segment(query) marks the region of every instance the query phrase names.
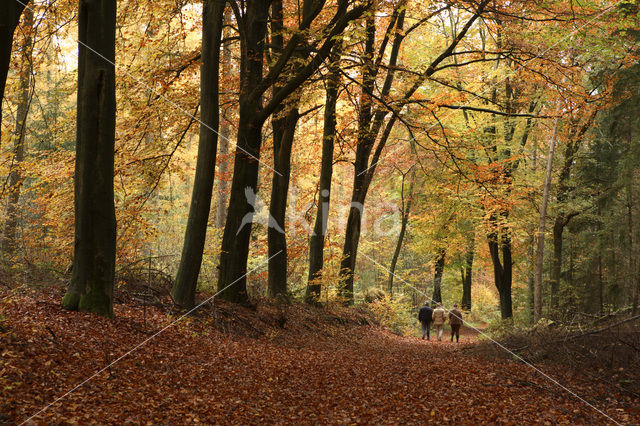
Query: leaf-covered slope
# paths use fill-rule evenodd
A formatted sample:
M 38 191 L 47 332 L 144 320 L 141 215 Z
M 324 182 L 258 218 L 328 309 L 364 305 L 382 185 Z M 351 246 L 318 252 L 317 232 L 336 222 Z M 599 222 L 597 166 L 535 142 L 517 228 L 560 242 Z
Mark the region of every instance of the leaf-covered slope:
M 357 314 L 337 314 L 294 306 L 288 308 L 283 328 L 278 327 L 278 312 L 260 307 L 256 311 L 240 310 L 227 313 L 230 322 L 247 322 L 253 314 L 255 338 L 221 331 L 212 326 L 213 312 L 204 313 L 170 327 L 35 417 L 33 422 L 161 423 L 182 424 L 187 422 L 226 423 L 412 423 L 441 422 L 522 424 L 527 423 L 612 423 L 606 418 L 522 364 L 501 360 L 493 362 L 470 356 L 463 348 L 471 342 L 467 336 L 461 345 L 399 337 L 373 326 L 357 324 L 363 320 Z M 143 308 L 116 304 L 117 318 L 108 319 L 60 309 L 57 293 L 14 296 L 4 295 L 0 366 L 0 415 L 10 422 L 22 422 L 161 329 L 173 319 L 156 308 L 147 308 L 147 325 L 143 325 Z M 605 399 L 594 397 L 595 384 L 589 388 L 572 383 L 572 378 L 558 370 L 548 372 L 619 422 L 640 421 L 636 403 L 613 395 Z M 230 306 L 226 305 L 216 313 L 218 320 Z

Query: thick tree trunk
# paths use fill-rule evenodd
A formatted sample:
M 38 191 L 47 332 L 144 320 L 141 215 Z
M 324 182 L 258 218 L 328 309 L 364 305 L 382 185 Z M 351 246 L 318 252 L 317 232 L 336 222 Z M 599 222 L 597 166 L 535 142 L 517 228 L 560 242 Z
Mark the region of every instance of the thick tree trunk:
M 321 167 L 319 181 L 319 196 L 313 233 L 310 238 L 309 249 L 309 262 L 308 283 L 305 296 L 305 302 L 312 304 L 317 304 L 321 294 L 321 284 L 316 282 L 320 276 L 324 265 L 323 259 L 325 238 L 327 232 L 333 164 L 333 156 L 336 133 L 336 109 L 340 79 L 340 67 L 339 62 L 341 49 L 341 45 L 337 43 L 330 58 L 329 73 L 327 77 L 324 115 L 323 122 L 323 133 Z
M 544 247 L 545 235 L 546 213 L 552 177 L 553 163 L 556 141 L 558 125 L 558 119 L 555 119 L 553 134 L 549 147 L 544 186 L 540 213 L 538 233 L 537 244 L 536 269 L 534 287 L 534 322 L 537 323 L 542 317 L 542 281 L 544 258 Z
M 221 296 L 226 299 L 238 303 L 248 303 L 248 296 L 246 290 L 246 272 L 249 250 L 249 245 L 253 216 L 255 212 L 253 204 L 257 195 L 257 184 L 258 178 L 260 146 L 262 142 L 262 121 L 255 122 L 250 118 L 256 110 L 256 106 L 240 104 L 240 111 L 238 141 L 235 156 L 234 173 L 221 249 L 218 284 L 218 290 L 222 292 Z
M 389 295 L 393 296 L 393 285 L 396 267 L 402 247 L 405 235 L 412 203 L 413 189 L 415 178 L 415 174 L 413 170 L 411 172 L 410 182 L 408 192 L 408 198 L 405 203 L 404 182 L 405 175 L 403 175 L 401 192 L 402 204 L 401 216 L 402 214 L 401 227 L 396 245 L 389 269 L 388 282 L 388 291 Z
M 435 270 L 433 286 L 432 302 L 442 303 L 441 286 L 445 263 L 445 257 L 446 251 L 443 249 L 438 252 L 435 265 Z
M 273 172 L 270 205 L 270 215 L 278 225 L 280 229 L 273 226 L 268 226 L 268 252 L 269 256 L 268 273 L 268 297 L 274 297 L 287 294 L 287 250 L 286 233 L 282 232 L 285 228 L 285 221 L 291 166 L 291 154 L 295 131 L 299 116 L 298 108 L 293 107 L 282 117 L 273 120 L 274 168 L 279 174 Z
M 1 132 L 2 116 L 1 112 L 4 96 L 4 92 L 9 69 L 14 35 L 15 30 L 20 20 L 20 17 L 25 7 L 26 0 L 21 2 L 6 0 L 1 7 L 2 11 L 0 15 L 0 144 L 1 142 Z
M 217 132 L 219 123 L 219 62 L 225 0 L 206 0 L 203 6 L 202 61 L 200 80 L 201 100 L 201 120 L 197 161 L 192 196 L 180 263 L 172 293 L 173 301 L 179 306 L 190 308 L 194 306 L 197 283 L 201 265 L 211 204 L 215 170 L 218 136 Z
M 80 0 L 78 38 L 79 44 L 76 157 L 75 176 L 75 240 L 72 279 L 61 304 L 67 309 L 87 311 L 109 316 L 113 316 L 113 288 L 115 268 L 116 226 L 113 179 L 116 112 L 115 81 L 115 52 L 116 0 Z
M 262 143 L 262 128 L 265 119 L 261 111 L 262 95 L 254 96 L 253 91 L 257 89 L 262 79 L 263 69 L 264 46 L 267 28 L 269 1 L 259 0 L 248 3 L 243 23 L 245 31 L 241 64 L 238 132 L 235 155 L 234 170 L 226 221 L 221 248 L 219 269 L 218 288 L 223 298 L 236 303 L 247 303 L 246 278 L 250 239 L 258 179 L 260 151 Z
M 472 304 L 472 297 L 471 293 L 472 281 L 472 275 L 475 245 L 475 234 L 471 234 L 467 245 L 465 257 L 465 263 L 462 274 L 462 283 L 463 291 L 461 303 L 461 308 L 468 311 L 471 310 Z
M 22 61 L 20 73 L 20 96 L 16 116 L 16 123 L 14 145 L 14 153 L 9 180 L 10 193 L 9 194 L 3 244 L 5 253 L 11 255 L 16 247 L 16 230 L 19 218 L 18 205 L 22 183 L 22 164 L 24 160 L 26 146 L 25 142 L 26 122 L 31 101 L 31 94 L 33 66 L 33 39 L 32 34 L 34 13 L 30 7 L 24 13 L 24 21 L 25 37 L 22 44 Z

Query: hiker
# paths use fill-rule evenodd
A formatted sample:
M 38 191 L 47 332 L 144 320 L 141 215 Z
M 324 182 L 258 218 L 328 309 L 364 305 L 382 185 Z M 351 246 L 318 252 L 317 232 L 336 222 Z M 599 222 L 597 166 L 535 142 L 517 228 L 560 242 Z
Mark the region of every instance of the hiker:
M 431 327 L 433 309 L 429 306 L 429 302 L 427 301 L 424 306 L 420 307 L 418 318 L 421 324 L 422 330 L 422 339 L 424 339 L 426 334 L 427 340 L 430 340 L 430 325 Z
M 449 320 L 451 327 L 451 342 L 453 342 L 454 333 L 456 338 L 456 342 L 459 342 L 459 336 L 461 325 L 463 324 L 462 315 L 461 311 L 458 310 L 458 305 L 454 304 L 452 309 L 449 312 Z
M 433 310 L 432 317 L 433 323 L 436 329 L 438 341 L 441 341 L 442 334 L 445 321 L 446 317 L 445 316 L 445 312 L 443 308 L 441 303 L 437 303 L 436 309 Z

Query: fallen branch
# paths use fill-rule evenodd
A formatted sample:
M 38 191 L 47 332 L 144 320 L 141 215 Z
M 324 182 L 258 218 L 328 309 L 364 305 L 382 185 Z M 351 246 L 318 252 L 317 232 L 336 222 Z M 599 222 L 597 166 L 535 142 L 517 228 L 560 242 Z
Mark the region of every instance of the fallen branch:
M 610 329 L 632 321 L 640 319 L 640 315 L 636 315 L 638 316 L 631 317 L 608 326 L 603 328 L 582 333 L 568 337 L 563 340 L 572 340 L 584 336 L 596 334 Z

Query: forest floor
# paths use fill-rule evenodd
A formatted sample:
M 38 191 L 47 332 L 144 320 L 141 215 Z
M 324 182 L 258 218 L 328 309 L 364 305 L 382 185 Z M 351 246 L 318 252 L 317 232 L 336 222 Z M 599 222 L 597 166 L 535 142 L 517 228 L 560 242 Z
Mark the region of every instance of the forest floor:
M 78 423 L 155 423 L 168 424 L 200 423 L 391 424 L 401 423 L 606 424 L 640 424 L 640 404 L 637 398 L 612 391 L 605 383 L 589 380 L 561 365 L 543 365 L 544 372 L 585 400 L 581 400 L 525 364 L 512 359 L 492 359 L 474 354 L 478 338 L 471 332 L 463 335 L 460 344 L 397 336 L 374 324 L 365 310 L 334 308 L 326 310 L 297 305 L 281 306 L 259 303 L 255 309 L 241 308 L 219 302 L 166 327 L 180 317 L 161 308 L 116 304 L 114 320 L 83 313 L 65 311 L 60 307 L 61 289 L 0 291 L 0 423 L 21 424 Z

